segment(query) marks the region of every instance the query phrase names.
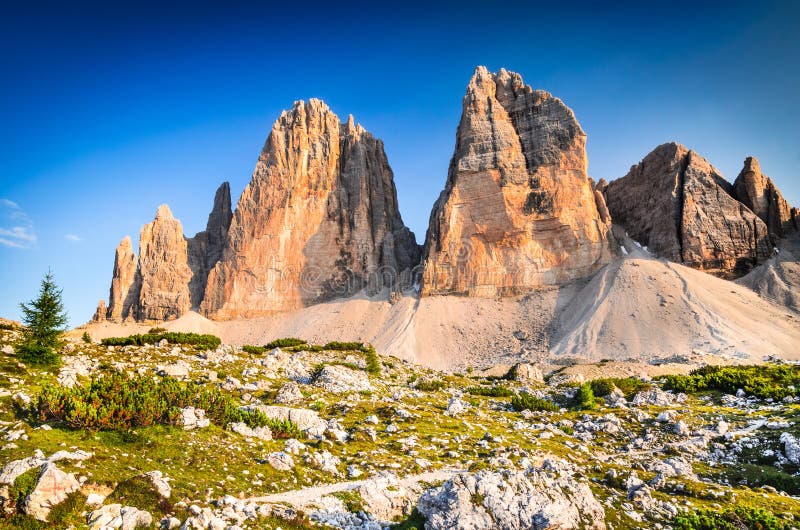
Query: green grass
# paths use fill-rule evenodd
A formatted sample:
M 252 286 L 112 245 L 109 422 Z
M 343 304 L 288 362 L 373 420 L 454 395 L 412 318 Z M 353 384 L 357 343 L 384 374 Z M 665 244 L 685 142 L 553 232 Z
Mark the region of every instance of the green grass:
M 438 379 L 431 379 L 427 380 L 421 380 L 416 383 L 416 389 L 421 391 L 428 392 L 432 392 L 437 391 L 443 389 L 447 384 L 443 381 Z
M 173 508 L 169 500 L 161 497 L 158 492 L 149 480 L 141 476 L 136 476 L 119 483 L 107 499 L 106 503 L 119 503 L 125 506 L 133 506 L 140 509 L 152 512 L 156 509 L 163 515 L 165 515 L 173 512 Z
M 652 385 L 634 377 L 627 377 L 625 378 L 603 378 L 590 381 L 590 385 L 595 397 L 604 397 L 612 393 L 615 387 L 619 389 L 624 393 L 626 398 L 630 399 L 636 394 L 641 391 L 650 388 Z
M 410 515 L 405 519 L 392 527 L 392 530 L 424 530 L 426 520 L 424 516 L 418 512 L 418 511 L 415 507 Z

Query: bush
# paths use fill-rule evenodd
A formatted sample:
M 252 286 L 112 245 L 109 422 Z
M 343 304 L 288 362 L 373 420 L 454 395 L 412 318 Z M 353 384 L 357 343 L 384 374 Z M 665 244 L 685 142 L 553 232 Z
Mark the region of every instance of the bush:
M 466 392 L 472 395 L 492 397 L 509 397 L 514 395 L 513 391 L 507 387 L 498 385 L 493 386 L 475 386 L 466 388 Z
M 85 331 L 82 335 L 82 341 L 85 343 L 90 344 L 92 343 L 92 339 L 89 333 Z
M 243 347 L 242 345 L 242 350 L 247 353 L 257 355 L 263 354 L 267 351 L 267 347 L 263 347 L 248 345 L 244 345 Z
M 19 359 L 28 364 L 39 366 L 55 367 L 60 364 L 60 357 L 51 347 L 43 346 L 28 342 L 23 342 L 15 346 L 16 355 Z
M 722 512 L 717 512 L 709 510 L 698 510 L 676 516 L 672 521 L 673 530 L 780 530 L 788 529 L 789 525 L 765 509 L 742 506 L 737 506 Z
M 637 393 L 650 387 L 651 385 L 635 377 L 628 377 L 626 378 L 606 378 L 591 380 L 590 385 L 595 397 L 603 397 L 609 395 L 615 388 L 619 388 L 625 394 L 626 398 L 631 398 Z
M 205 410 L 208 418 L 217 425 L 224 426 L 232 422 L 243 422 L 252 427 L 263 426 L 274 427 L 279 437 L 285 431 L 297 432 L 295 427 L 268 418 L 258 411 L 241 409 L 231 395 L 194 383 L 184 383 L 170 377 L 165 377 L 155 381 L 151 377 L 141 376 L 131 377 L 123 374 L 116 373 L 94 379 L 87 385 L 69 388 L 57 386 L 45 387 L 32 405 L 32 411 L 38 420 L 44 422 L 54 420 L 62 422 L 71 428 L 93 431 L 104 430 L 125 430 L 156 425 L 176 425 L 179 421 L 181 408 L 191 406 Z
M 381 364 L 379 356 L 374 348 L 370 345 L 365 348 L 366 367 L 365 370 L 369 373 L 375 375 L 380 374 L 381 370 Z
M 149 329 L 148 333 L 151 334 L 158 334 L 167 332 L 166 328 L 160 327 L 154 327 Z
M 204 349 L 212 350 L 218 348 L 221 343 L 221 339 L 213 335 L 204 334 L 173 332 L 160 332 L 158 333 L 137 334 L 126 337 L 113 337 L 104 339 L 100 342 L 106 346 L 130 346 L 128 345 L 142 346 L 146 344 L 155 344 L 165 339 L 171 344 L 189 345 Z
M 521 393 L 513 397 L 511 401 L 514 410 L 519 411 L 525 410 L 538 411 L 555 412 L 560 410 L 560 407 L 555 403 L 549 400 L 537 397 L 526 392 L 521 392 Z
M 347 351 L 362 350 L 364 347 L 363 343 L 359 342 L 344 342 L 335 341 L 325 344 L 323 347 L 324 350 L 341 351 Z
M 675 392 L 694 393 L 714 390 L 731 394 L 735 393 L 738 389 L 742 389 L 749 395 L 764 399 L 769 398 L 780 400 L 787 396 L 797 396 L 800 391 L 800 366 L 771 364 L 773 365 L 727 366 L 707 366 L 694 370 L 687 375 L 670 375 L 662 377 L 664 388 Z
M 445 387 L 445 382 L 437 379 L 438 380 L 422 380 L 417 382 L 415 388 L 420 391 L 431 392 L 440 390 Z
M 575 397 L 575 402 L 576 408 L 583 410 L 589 410 L 594 409 L 596 405 L 595 400 L 595 396 L 592 390 L 592 387 L 590 383 L 584 383 L 579 387 Z
M 282 348 L 298 346 L 306 345 L 308 343 L 306 341 L 301 339 L 295 338 L 282 338 L 280 339 L 276 339 L 266 345 L 263 347 L 270 350 L 276 348 Z

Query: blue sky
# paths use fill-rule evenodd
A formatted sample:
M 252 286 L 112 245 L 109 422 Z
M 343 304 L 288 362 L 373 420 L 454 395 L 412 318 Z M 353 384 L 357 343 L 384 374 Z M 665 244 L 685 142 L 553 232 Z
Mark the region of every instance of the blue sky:
M 518 71 L 530 85 L 550 91 L 571 106 L 588 135 L 590 176 L 611 179 L 621 176 L 655 146 L 674 139 L 700 152 L 733 181 L 745 157 L 754 154 L 791 203 L 800 205 L 800 2 L 630 3 L 570 2 L 568 7 L 553 7 L 554 2 L 414 4 L 381 7 L 251 3 L 175 3 L 168 7 L 138 3 L 38 3 L 30 8 L 5 6 L 0 21 L 0 124 L 0 316 L 19 318 L 18 303 L 34 296 L 42 276 L 50 267 L 61 286 L 73 326 L 89 319 L 99 298 L 107 298 L 115 247 L 125 234 L 137 241 L 140 227 L 152 218 L 159 203 L 168 203 L 190 236 L 203 228 L 217 185 L 229 179 L 235 200 L 245 186 L 274 119 L 295 100 L 318 97 L 345 119 L 348 113 L 383 141 L 395 175 L 402 215 L 421 243 L 432 204 L 444 185 L 465 87 L 476 64 Z

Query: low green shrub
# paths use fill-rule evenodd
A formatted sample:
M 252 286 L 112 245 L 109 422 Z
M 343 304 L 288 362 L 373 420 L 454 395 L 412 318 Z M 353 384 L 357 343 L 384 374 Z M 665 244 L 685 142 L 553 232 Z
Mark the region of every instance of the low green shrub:
M 365 370 L 369 373 L 373 375 L 378 375 L 381 371 L 381 365 L 380 358 L 375 349 L 370 344 L 364 350 L 366 361 L 366 366 Z
M 90 335 L 86 330 L 82 335 L 82 341 L 85 343 L 90 344 L 92 343 L 92 339 Z
M 785 530 L 791 526 L 764 508 L 755 508 L 744 506 L 737 506 L 724 511 L 698 510 L 676 516 L 672 521 L 673 530 Z
M 259 411 L 242 409 L 232 396 L 217 389 L 194 383 L 185 383 L 170 377 L 164 377 L 155 381 L 150 377 L 113 373 L 93 380 L 86 385 L 69 388 L 52 385 L 44 388 L 32 405 L 32 411 L 36 419 L 43 422 L 56 420 L 71 428 L 93 431 L 106 430 L 121 430 L 158 425 L 176 425 L 180 418 L 180 409 L 191 406 L 205 410 L 208 418 L 217 425 L 224 426 L 231 422 L 243 422 L 252 427 L 263 426 L 275 427 L 278 438 L 283 431 L 296 432 L 291 426 L 268 418 Z
M 168 343 L 172 344 L 189 345 L 204 349 L 215 349 L 219 347 L 221 343 L 221 339 L 213 335 L 204 334 L 173 332 L 161 332 L 157 333 L 137 334 L 126 337 L 113 337 L 104 339 L 100 342 L 106 346 L 142 346 L 146 344 L 154 344 L 166 339 Z
M 527 410 L 536 411 L 555 412 L 561 409 L 556 403 L 549 400 L 537 397 L 526 392 L 520 392 L 519 394 L 514 396 L 511 401 L 512 407 L 517 411 Z
M 741 389 L 748 394 L 763 399 L 770 398 L 778 400 L 788 396 L 797 396 L 800 391 L 800 366 L 781 364 L 768 364 L 764 365 L 732 366 L 707 366 L 694 370 L 687 375 L 668 375 L 662 377 L 664 388 L 675 392 L 694 393 L 713 390 L 732 394 Z
M 159 334 L 167 332 L 167 329 L 162 327 L 153 327 L 148 330 L 149 335 L 150 334 Z
M 289 337 L 291 338 L 282 338 L 274 340 L 264 345 L 264 349 L 265 348 L 270 350 L 276 348 L 284 348 L 297 346 L 301 346 L 307 344 L 305 340 Z
M 409 516 L 404 520 L 396 524 L 391 527 L 392 530 L 424 530 L 426 521 L 426 519 L 415 507 Z
M 351 351 L 360 350 L 364 347 L 363 343 L 359 342 L 344 342 L 335 341 L 325 344 L 323 347 L 324 350 L 341 351 Z
M 447 385 L 444 381 L 436 379 L 429 379 L 427 380 L 419 380 L 416 384 L 415 388 L 420 391 L 429 392 L 437 391 L 442 389 Z
M 249 345 L 245 345 L 241 347 L 243 351 L 250 354 L 259 355 L 263 354 L 267 351 L 267 347 L 262 347 Z
M 61 364 L 60 355 L 51 347 L 42 345 L 27 341 L 23 341 L 15 346 L 15 351 L 18 358 L 26 364 L 41 367 L 57 367 Z
M 472 395 L 478 396 L 495 397 L 510 397 L 514 395 L 514 393 L 510 388 L 499 385 L 493 386 L 474 386 L 466 388 L 466 392 Z
M 596 407 L 595 396 L 590 383 L 584 383 L 579 387 L 574 399 L 575 407 L 581 410 L 591 410 Z
M 761 465 L 741 462 L 734 466 L 725 467 L 725 478 L 733 484 L 744 484 L 752 488 L 764 486 L 769 486 L 792 495 L 800 495 L 800 477 L 780 470 L 770 465 Z
M 590 385 L 595 397 L 603 397 L 609 395 L 615 388 L 619 388 L 625 394 L 626 398 L 632 398 L 635 394 L 653 386 L 635 377 L 628 377 L 626 378 L 606 378 L 591 380 Z

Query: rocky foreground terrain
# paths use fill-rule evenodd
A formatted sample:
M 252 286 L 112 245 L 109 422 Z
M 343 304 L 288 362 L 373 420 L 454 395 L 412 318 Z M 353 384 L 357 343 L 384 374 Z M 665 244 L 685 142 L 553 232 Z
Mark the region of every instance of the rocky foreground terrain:
M 340 343 L 316 346 L 283 340 L 282 347 L 231 347 L 207 337 L 192 346 L 183 335 L 154 334 L 102 344 L 75 340 L 64 345 L 60 369 L 40 370 L 20 364 L 13 347 L 21 332 L 8 323 L 0 331 L 0 501 L 4 513 L 0 528 L 90 528 L 277 529 L 334 528 L 503 529 L 792 528 L 800 512 L 800 428 L 800 367 L 770 362 L 759 368 L 703 369 L 695 375 L 648 379 L 662 367 L 643 368 L 633 377 L 610 379 L 623 365 L 608 363 L 557 369 L 545 375 L 533 365 L 521 364 L 509 371 L 445 374 L 380 355 L 367 345 Z M 700 526 L 727 518 L 740 526 Z

